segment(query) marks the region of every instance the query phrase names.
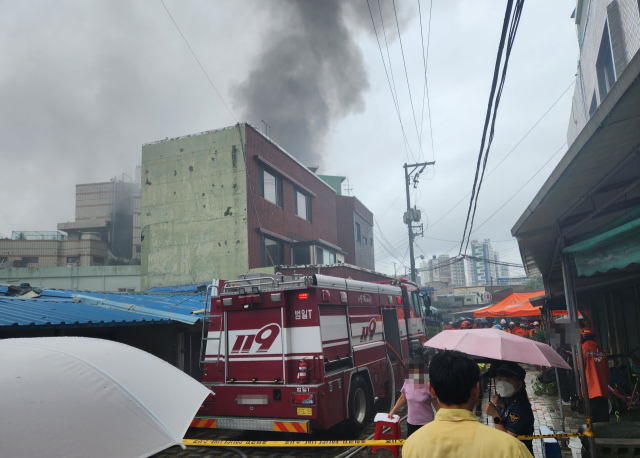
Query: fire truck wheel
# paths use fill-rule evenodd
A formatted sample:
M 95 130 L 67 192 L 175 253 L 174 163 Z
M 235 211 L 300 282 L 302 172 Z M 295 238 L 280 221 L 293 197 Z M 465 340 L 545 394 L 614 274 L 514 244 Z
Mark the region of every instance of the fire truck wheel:
M 348 423 L 349 429 L 354 436 L 359 437 L 364 433 L 371 416 L 372 408 L 372 403 L 370 398 L 369 389 L 361 376 L 356 376 L 352 379 L 348 402 L 349 416 Z

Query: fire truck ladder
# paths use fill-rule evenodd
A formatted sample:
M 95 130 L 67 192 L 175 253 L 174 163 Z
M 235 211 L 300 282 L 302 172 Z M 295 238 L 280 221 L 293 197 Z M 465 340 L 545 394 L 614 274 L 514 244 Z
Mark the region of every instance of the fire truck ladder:
M 205 310 L 203 318 L 200 354 L 200 363 L 201 367 L 205 363 L 206 357 L 207 342 L 218 340 L 218 347 L 216 364 L 216 368 L 220 371 L 219 367 L 221 344 L 221 340 L 224 324 L 222 319 L 223 315 L 210 315 L 210 311 L 211 305 L 209 299 L 211 297 L 210 292 L 214 288 L 218 290 L 216 285 L 211 284 L 207 286 L 205 301 Z M 218 337 L 208 337 L 209 330 L 209 326 L 212 322 L 211 318 L 220 318 L 220 327 Z

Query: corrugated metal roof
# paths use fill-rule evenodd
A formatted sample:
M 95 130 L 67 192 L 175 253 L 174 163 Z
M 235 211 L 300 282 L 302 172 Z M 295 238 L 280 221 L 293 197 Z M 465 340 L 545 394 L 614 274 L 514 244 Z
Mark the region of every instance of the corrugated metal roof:
M 20 328 L 24 326 L 33 327 L 41 326 L 62 328 L 67 327 L 96 326 L 116 326 L 136 324 L 165 324 L 176 322 L 195 324 L 200 320 L 200 316 L 192 313 L 204 309 L 204 291 L 196 295 L 128 294 L 102 293 L 54 289 L 44 289 L 38 298 L 10 297 L 0 297 L 0 327 Z
M 148 293 L 189 293 L 187 292 L 195 293 L 202 290 L 205 290 L 208 285 L 207 283 L 196 283 L 198 284 L 180 285 L 176 286 L 156 287 L 147 289 L 143 292 Z
M 0 302 L 0 330 L 15 330 L 38 327 L 53 328 L 118 326 L 141 324 L 168 324 L 173 322 L 169 319 L 156 317 L 152 315 L 144 315 L 98 307 L 81 303 L 75 303 L 70 299 L 27 299 L 12 297 L 1 297 Z
M 193 324 L 200 319 L 191 312 L 202 310 L 205 306 L 205 290 L 195 294 L 177 295 L 134 293 L 103 293 L 53 289 L 47 289 L 41 292 L 40 298 L 52 298 L 73 299 L 76 295 L 78 300 L 90 305 L 128 310 L 132 313 L 145 313 L 163 317 L 167 317 L 177 321 Z M 95 302 L 90 300 L 94 298 Z

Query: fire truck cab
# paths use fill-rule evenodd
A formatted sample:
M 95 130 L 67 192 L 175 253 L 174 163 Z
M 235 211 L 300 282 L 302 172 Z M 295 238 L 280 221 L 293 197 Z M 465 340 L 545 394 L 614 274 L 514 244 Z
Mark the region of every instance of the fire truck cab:
M 225 283 L 219 294 L 211 296 L 210 309 L 205 315 L 206 334 L 204 338 L 203 383 L 212 391 L 191 424 L 195 427 L 310 433 L 314 429 L 328 429 L 342 422 L 355 435 L 361 435 L 373 415 L 373 403 L 401 389 L 406 373 L 405 368 L 412 359 L 425 360 L 426 329 L 423 322 L 428 311 L 416 285 L 405 280 L 374 283 L 320 275 L 286 277 L 279 274 L 247 274 Z

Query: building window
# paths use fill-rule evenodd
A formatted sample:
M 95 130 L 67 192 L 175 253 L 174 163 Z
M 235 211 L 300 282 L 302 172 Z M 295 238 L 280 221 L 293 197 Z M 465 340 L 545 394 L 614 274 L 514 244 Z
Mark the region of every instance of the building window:
M 266 200 L 282 208 L 283 207 L 282 190 L 282 178 L 276 174 L 266 170 L 261 166 L 259 166 L 259 195 Z
M 362 237 L 361 236 L 361 228 L 359 223 L 355 221 L 355 225 L 356 239 L 359 243 L 360 242 Z
M 310 246 L 302 246 L 300 247 L 294 247 L 292 251 L 293 251 L 293 265 L 306 265 L 311 264 L 310 253 Z
M 136 246 L 136 253 L 141 253 L 141 246 Z
M 373 238 L 370 238 L 370 245 L 373 246 Z
M 25 264 L 38 264 L 39 260 L 39 257 L 22 257 L 22 262 Z
M 93 263 L 96 264 L 104 264 L 104 257 L 98 256 L 93 256 Z
M 316 247 L 316 265 L 321 265 L 336 264 L 336 254 L 322 248 Z
M 268 267 L 278 265 L 282 265 L 284 257 L 283 255 L 284 251 L 282 242 L 278 241 L 262 236 L 261 237 L 261 267 Z
M 367 245 L 367 237 L 362 237 L 362 243 L 365 245 Z
M 606 22 L 601 40 L 600 47 L 596 64 L 596 69 L 600 99 L 602 101 L 613 85 L 616 79 L 615 74 L 613 58 L 611 50 L 611 44 L 609 32 L 608 22 Z
M 301 218 L 305 219 L 306 221 L 311 222 L 311 197 L 300 191 L 296 189 L 294 192 L 295 208 L 295 214 Z
M 0 257 L 0 263 L 6 263 L 8 258 L 6 257 Z
M 67 263 L 69 264 L 73 264 L 80 263 L 80 257 L 78 256 L 76 257 L 67 257 Z

